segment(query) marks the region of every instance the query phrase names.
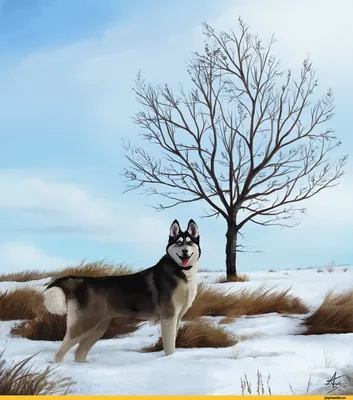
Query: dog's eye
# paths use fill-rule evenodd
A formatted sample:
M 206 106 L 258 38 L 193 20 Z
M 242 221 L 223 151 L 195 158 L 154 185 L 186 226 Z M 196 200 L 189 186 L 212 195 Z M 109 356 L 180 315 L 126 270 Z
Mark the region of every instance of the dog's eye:
M 182 244 L 182 242 L 180 241 L 176 243 L 178 244 L 176 245 L 181 246 Z
M 186 244 L 189 246 L 193 245 L 192 244 L 192 242 L 190 241 L 186 241 Z

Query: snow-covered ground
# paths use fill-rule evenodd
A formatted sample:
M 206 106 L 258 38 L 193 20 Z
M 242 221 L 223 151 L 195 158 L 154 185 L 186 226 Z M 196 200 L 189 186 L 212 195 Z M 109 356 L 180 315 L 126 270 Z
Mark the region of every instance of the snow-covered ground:
M 241 394 L 240 379 L 246 374 L 256 395 L 257 370 L 261 372 L 265 382 L 270 373 L 270 383 L 272 394 L 291 394 L 290 384 L 295 394 L 305 394 L 307 383 L 311 377 L 311 393 L 323 388 L 327 380 L 337 371 L 350 367 L 353 362 L 353 334 L 310 336 L 294 335 L 300 331 L 300 323 L 303 316 L 282 316 L 274 313 L 253 317 L 243 317 L 231 324 L 224 326 L 240 337 L 244 334 L 248 337 L 231 348 L 215 349 L 179 349 L 171 356 L 165 357 L 163 353 L 144 353 L 138 352 L 142 347 L 154 343 L 159 335 L 159 328 L 155 325 L 147 325 L 128 337 L 99 341 L 88 354 L 88 364 L 77 364 L 73 362 L 73 350 L 68 354 L 64 363 L 57 366 L 57 370 L 63 375 L 73 377 L 76 383 L 73 387 L 73 394 Z M 248 273 L 249 282 L 222 284 L 222 288 L 236 291 L 242 288 L 255 289 L 265 283 L 276 290 L 282 290 L 291 287 L 291 293 L 299 296 L 312 311 L 318 307 L 329 290 L 340 291 L 353 288 L 353 268 L 335 267 L 331 274 L 326 270 L 320 274 L 314 269 Z M 34 358 L 34 365 L 40 370 L 52 364 L 53 353 L 59 346 L 58 342 L 32 341 L 20 338 L 11 338 L 9 334 L 10 328 L 16 321 L 5 322 L 0 320 L 0 348 L 6 347 L 5 357 L 7 361 L 18 361 L 39 352 Z M 11 290 L 19 287 L 30 286 L 43 287 L 49 280 L 48 279 L 26 283 L 0 282 L 0 291 Z M 224 274 L 211 272 L 201 272 L 198 281 L 217 286 L 214 282 Z M 218 322 L 220 318 L 214 318 L 214 323 Z

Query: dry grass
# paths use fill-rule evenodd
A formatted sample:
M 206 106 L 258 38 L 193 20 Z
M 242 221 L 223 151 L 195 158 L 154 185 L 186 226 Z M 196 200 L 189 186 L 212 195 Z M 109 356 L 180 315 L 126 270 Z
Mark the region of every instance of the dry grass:
M 344 267 L 346 268 L 343 268 L 343 272 L 347 272 L 348 271 L 348 267 Z
M 189 323 L 185 323 L 179 330 L 176 340 L 176 348 L 221 348 L 234 346 L 237 342 L 235 336 L 222 327 L 213 325 L 213 324 L 207 321 L 199 321 L 201 320 Z M 155 352 L 163 350 L 162 338 L 160 337 L 156 343 L 150 346 L 145 347 L 142 351 L 147 352 Z
M 232 349 L 232 352 L 229 358 L 232 359 L 236 360 L 240 358 L 240 357 L 243 353 L 244 352 L 240 349 Z
M 236 321 L 236 317 L 224 317 L 218 322 L 221 324 L 230 324 L 235 322 Z
M 91 262 L 83 261 L 77 265 L 69 266 L 61 270 L 40 272 L 36 270 L 25 271 L 17 273 L 0 275 L 0 282 L 9 281 L 24 282 L 41 279 L 52 277 L 55 278 L 71 275 L 76 276 L 87 276 L 91 277 L 124 275 L 134 272 L 127 266 L 110 264 L 103 261 Z
M 311 395 L 311 393 L 309 393 L 309 391 L 311 387 L 312 383 L 311 381 L 311 377 L 309 377 L 309 378 L 306 385 L 305 395 L 308 396 L 306 395 Z M 297 393 L 293 390 L 293 388 L 291 384 L 289 384 L 289 387 L 293 396 L 298 396 L 302 394 L 301 392 L 301 394 Z
M 244 274 L 245 275 L 241 275 L 233 276 L 229 278 L 225 277 L 220 277 L 222 278 L 217 279 L 216 283 L 221 283 L 238 282 L 245 282 L 249 281 L 249 280 L 248 276 Z
M 1 274 L 0 277 L 0 282 L 14 281 L 15 282 L 26 282 L 34 280 L 37 280 L 45 278 L 49 276 L 48 273 L 35 270 L 29 270 L 21 272 L 8 274 Z
M 29 288 L 24 288 L 11 291 L 7 291 L 0 294 L 0 320 L 31 319 L 44 312 L 43 297 L 41 293 L 33 289 Z
M 185 320 L 191 320 L 203 316 L 222 316 L 235 319 L 239 315 L 257 315 L 275 312 L 279 313 L 304 314 L 308 312 L 307 308 L 298 297 L 288 294 L 289 289 L 279 292 L 274 292 L 270 289 L 268 289 L 264 285 L 253 291 L 243 289 L 235 293 L 231 293 L 226 291 L 221 288 L 211 288 L 200 284 L 198 287 L 198 292 L 193 304 L 184 317 Z
M 318 268 L 317 271 L 319 273 L 323 273 L 324 272 L 322 268 Z
M 133 272 L 129 267 L 121 265 L 116 266 L 112 264 L 106 263 L 103 261 L 92 262 L 92 263 L 82 261 L 81 264 L 74 266 L 70 266 L 62 270 L 50 273 L 50 276 L 57 278 L 71 275 L 72 276 L 102 277 L 103 276 L 116 276 L 125 275 L 129 274 Z
M 269 269 L 268 272 L 270 273 L 279 272 L 277 270 L 273 269 Z
M 258 396 L 263 395 L 272 395 L 272 391 L 270 385 L 270 373 L 268 376 L 266 382 L 266 388 L 265 390 L 265 385 L 263 381 L 262 373 L 258 370 L 257 373 L 256 388 L 256 392 Z M 242 396 L 246 393 L 251 396 L 253 392 L 253 387 L 246 374 L 244 374 L 244 378 L 240 377 L 240 381 Z
M 331 273 L 334 272 L 336 265 L 335 261 L 333 260 L 329 262 L 326 266 L 326 268 L 327 272 Z
M 53 315 L 45 311 L 42 315 L 28 321 L 22 321 L 16 324 L 11 328 L 10 335 L 13 336 L 18 336 L 32 340 L 55 341 L 61 341 L 66 333 L 66 316 Z
M 333 355 L 332 353 L 327 353 L 325 349 L 324 350 L 324 368 L 337 368 L 338 364 L 337 360 L 336 359 Z
M 54 341 L 62 341 L 66 332 L 66 316 L 55 315 L 45 312 L 39 317 L 37 317 L 29 321 L 22 321 L 14 325 L 11 330 L 10 334 L 14 336 L 20 336 L 31 340 Z M 132 333 L 139 329 L 141 326 L 141 322 L 133 319 L 126 318 L 120 317 L 122 318 L 114 318 L 108 328 L 102 339 L 109 339 L 114 338 Z
M 327 294 L 323 302 L 317 310 L 312 314 L 304 319 L 303 324 L 305 327 L 304 335 L 311 335 L 349 333 L 353 333 L 353 315 L 352 311 L 353 307 L 353 290 L 337 294 L 330 292 Z
M 0 355 L 0 395 L 65 395 L 69 393 L 70 387 L 73 383 L 70 378 L 64 378 L 54 373 L 52 369 L 48 367 L 42 372 L 35 372 L 29 364 L 33 356 L 16 363 L 11 366 L 7 366 L 2 353 Z

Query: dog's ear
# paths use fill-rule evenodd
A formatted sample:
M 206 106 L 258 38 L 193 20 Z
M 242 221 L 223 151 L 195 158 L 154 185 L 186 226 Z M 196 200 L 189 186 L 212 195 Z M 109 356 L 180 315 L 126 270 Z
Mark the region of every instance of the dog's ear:
M 174 220 L 170 228 L 170 237 L 175 237 L 179 234 L 181 229 L 180 228 L 179 222 L 176 220 Z
M 188 224 L 188 227 L 187 231 L 191 236 L 195 238 L 199 237 L 199 231 L 197 226 L 195 222 L 191 219 Z

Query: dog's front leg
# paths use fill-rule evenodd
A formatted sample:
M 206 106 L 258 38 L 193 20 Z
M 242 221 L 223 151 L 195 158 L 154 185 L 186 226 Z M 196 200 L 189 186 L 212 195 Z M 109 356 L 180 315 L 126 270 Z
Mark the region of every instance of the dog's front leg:
M 176 332 L 178 321 L 178 317 L 177 315 L 172 318 L 168 319 L 162 319 L 161 321 L 161 325 L 162 339 L 165 355 L 168 356 L 174 353 L 175 352 Z
M 180 327 L 181 322 L 182 314 L 180 313 L 177 319 L 176 330 L 176 337 L 177 339 L 179 329 Z

